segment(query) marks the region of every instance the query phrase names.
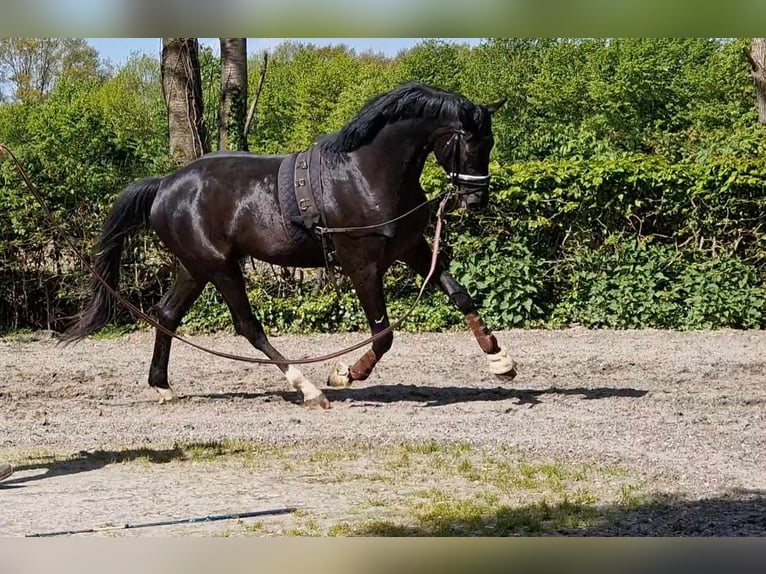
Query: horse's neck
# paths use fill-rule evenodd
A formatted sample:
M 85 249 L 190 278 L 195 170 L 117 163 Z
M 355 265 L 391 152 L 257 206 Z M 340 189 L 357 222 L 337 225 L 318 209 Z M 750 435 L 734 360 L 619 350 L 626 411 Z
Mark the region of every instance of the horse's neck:
M 383 128 L 367 149 L 368 153 L 379 155 L 384 153 L 391 161 L 391 165 L 400 166 L 402 179 L 418 182 L 424 167 L 427 156 L 433 149 L 433 134 L 440 128 L 446 126 L 443 121 L 419 119 L 421 120 L 408 120 L 390 124 Z

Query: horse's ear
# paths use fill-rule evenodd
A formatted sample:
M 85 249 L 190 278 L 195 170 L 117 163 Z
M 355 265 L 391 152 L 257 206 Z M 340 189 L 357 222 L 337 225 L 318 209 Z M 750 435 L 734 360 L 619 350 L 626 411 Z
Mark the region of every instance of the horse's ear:
M 486 107 L 488 111 L 491 115 L 495 113 L 497 111 L 507 102 L 507 98 L 504 98 L 494 103 L 490 104 L 489 103 Z

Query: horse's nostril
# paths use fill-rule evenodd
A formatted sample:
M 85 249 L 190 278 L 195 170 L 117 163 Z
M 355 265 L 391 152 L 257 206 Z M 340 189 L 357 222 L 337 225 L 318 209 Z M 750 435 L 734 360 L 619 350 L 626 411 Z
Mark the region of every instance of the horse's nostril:
M 472 208 L 477 207 L 481 205 L 481 200 L 478 198 L 473 197 L 470 197 L 466 198 L 466 204 L 467 206 Z

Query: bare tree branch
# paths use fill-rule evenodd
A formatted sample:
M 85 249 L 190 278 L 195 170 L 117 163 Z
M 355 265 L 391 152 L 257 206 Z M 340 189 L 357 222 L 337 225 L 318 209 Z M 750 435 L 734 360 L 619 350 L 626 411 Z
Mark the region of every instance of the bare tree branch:
M 244 129 L 244 135 L 247 137 L 263 87 L 266 75 L 268 62 L 268 52 L 264 51 L 263 60 L 258 88 L 254 99 L 249 110 Z

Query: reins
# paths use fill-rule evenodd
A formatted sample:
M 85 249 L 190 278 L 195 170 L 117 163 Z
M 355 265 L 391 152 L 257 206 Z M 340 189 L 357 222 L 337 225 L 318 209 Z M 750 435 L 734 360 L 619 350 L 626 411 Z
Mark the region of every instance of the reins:
M 399 221 L 405 218 L 426 206 L 435 202 L 445 196 L 460 194 L 452 190 L 447 190 L 436 195 L 436 196 L 421 203 L 407 212 L 392 219 L 379 223 L 361 226 L 341 227 L 329 227 L 315 226 L 316 232 L 321 235 L 336 233 L 347 233 L 357 231 L 367 231 L 374 230 Z
M 437 211 L 433 244 L 433 252 L 429 271 L 424 279 L 416 299 L 406 312 L 396 321 L 381 331 L 358 343 L 336 352 L 311 358 L 301 359 L 263 359 L 232 354 L 208 348 L 193 342 L 164 327 L 121 295 L 102 278 L 63 231 L 37 188 L 30 180 L 16 156 L 5 144 L 0 143 L 0 158 L 3 152 L 7 153 L 25 184 L 41 207 L 48 220 L 76 256 L 93 276 L 109 293 L 115 300 L 136 316 L 164 334 L 206 353 L 223 358 L 250 363 L 276 365 L 305 364 L 328 361 L 364 347 L 398 328 L 413 311 L 421 299 L 427 285 L 432 277 L 437 265 L 444 212 L 447 202 L 456 193 L 453 189 L 443 192 L 393 220 L 370 226 L 351 228 L 323 228 L 322 233 L 337 233 L 377 228 L 396 221 L 441 198 Z

